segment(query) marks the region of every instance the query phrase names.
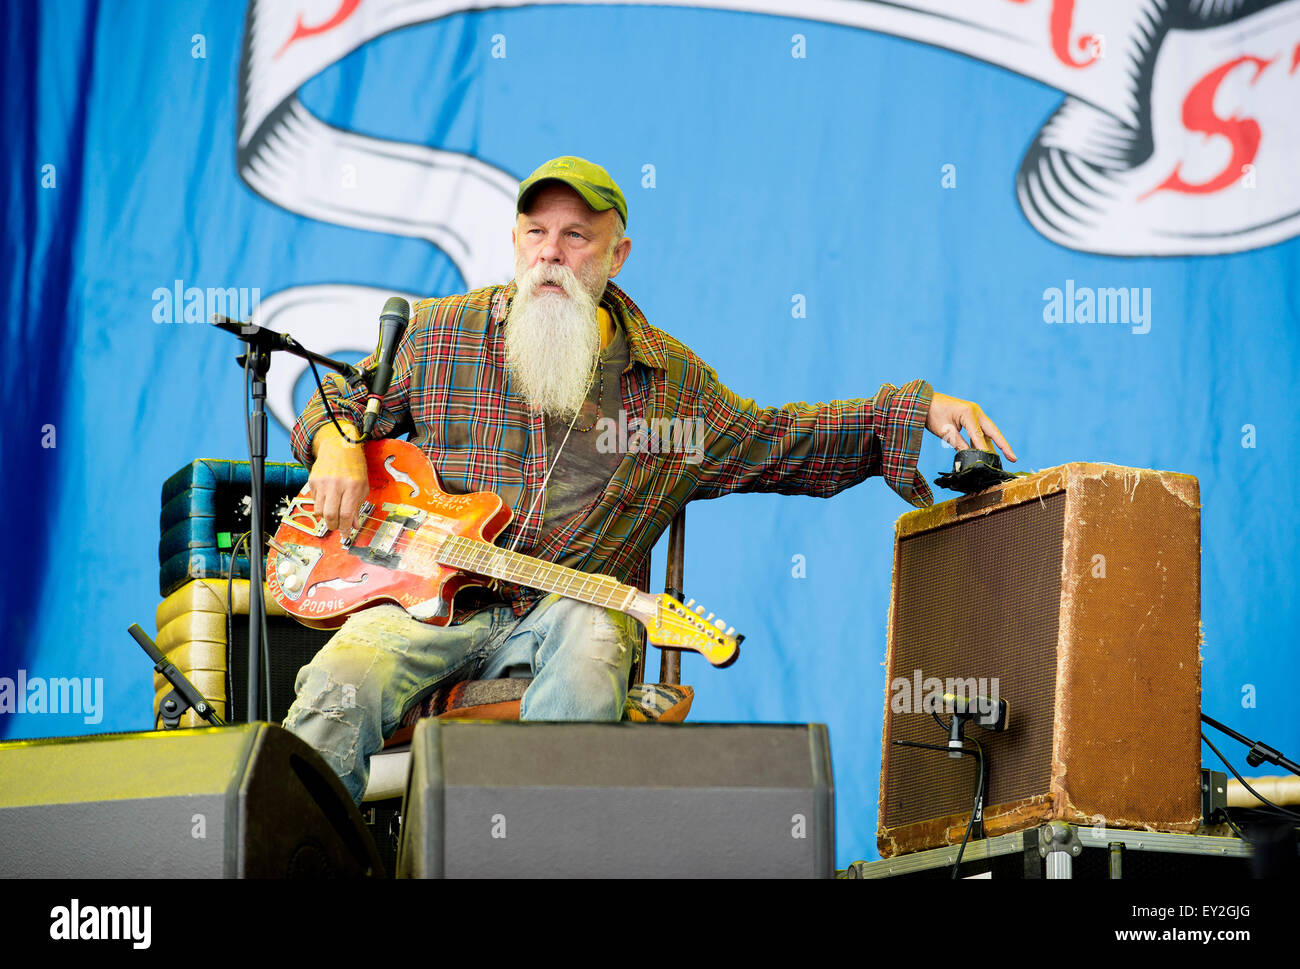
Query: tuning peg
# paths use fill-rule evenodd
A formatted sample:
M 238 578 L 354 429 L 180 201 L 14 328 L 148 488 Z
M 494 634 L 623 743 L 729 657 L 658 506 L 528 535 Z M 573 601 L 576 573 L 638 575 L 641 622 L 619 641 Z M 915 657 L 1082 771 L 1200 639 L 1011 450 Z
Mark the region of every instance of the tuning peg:
M 726 626 L 725 621 L 719 618 L 714 621 L 714 626 L 719 630 L 723 630 Z
M 695 603 L 695 600 L 692 598 L 685 603 L 686 608 L 690 609 Z
M 705 618 L 704 622 L 708 623 L 712 621 L 714 617 L 714 613 L 710 612 Z
M 734 627 L 728 627 L 726 630 L 724 635 L 730 637 L 734 635 L 735 631 Z
M 694 610 L 697 615 L 703 615 L 704 611 L 704 607 L 702 605 L 698 605 Z

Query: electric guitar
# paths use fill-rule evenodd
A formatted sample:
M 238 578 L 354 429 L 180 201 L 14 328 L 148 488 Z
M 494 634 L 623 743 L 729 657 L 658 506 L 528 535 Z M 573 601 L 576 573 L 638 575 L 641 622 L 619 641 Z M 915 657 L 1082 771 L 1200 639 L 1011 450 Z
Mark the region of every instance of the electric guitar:
M 650 642 L 662 648 L 694 650 L 718 668 L 735 662 L 743 636 L 690 600 L 684 605 L 668 594 L 651 595 L 607 576 L 589 574 L 497 547 L 493 543 L 513 516 L 501 497 L 486 491 L 453 496 L 443 491 L 431 463 L 416 445 L 400 440 L 381 440 L 364 443 L 370 490 L 350 531 L 330 531 L 316 513 L 313 495 L 301 493 L 290 501 L 268 551 L 266 578 L 270 594 L 287 613 L 308 626 L 338 628 L 352 612 L 382 602 L 395 602 L 417 620 L 445 626 L 453 619 L 455 595 L 462 589 L 500 579 L 616 610 L 636 618 L 645 628 Z

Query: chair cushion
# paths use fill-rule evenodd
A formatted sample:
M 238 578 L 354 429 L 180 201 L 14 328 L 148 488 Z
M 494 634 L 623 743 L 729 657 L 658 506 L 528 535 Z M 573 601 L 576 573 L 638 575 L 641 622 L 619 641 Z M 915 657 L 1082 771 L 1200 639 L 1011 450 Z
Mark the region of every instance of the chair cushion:
M 515 678 L 463 681 L 452 686 L 447 690 L 441 706 L 436 715 L 445 716 L 448 711 L 511 702 L 516 703 L 516 719 L 518 704 L 531 682 L 532 678 Z
M 694 692 L 692 687 L 678 684 L 644 684 L 637 684 L 630 690 L 623 719 L 635 722 L 682 722 L 691 708 Z

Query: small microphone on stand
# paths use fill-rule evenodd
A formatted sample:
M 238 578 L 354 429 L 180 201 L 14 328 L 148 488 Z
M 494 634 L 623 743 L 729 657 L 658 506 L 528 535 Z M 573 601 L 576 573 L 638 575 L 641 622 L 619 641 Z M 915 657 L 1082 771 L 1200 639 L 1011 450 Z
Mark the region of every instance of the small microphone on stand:
M 944 709 L 952 714 L 949 740 L 950 758 L 960 759 L 964 748 L 963 727 L 967 720 L 990 731 L 1002 731 L 1007 729 L 1009 714 L 1008 704 L 1004 699 L 979 696 L 968 696 L 946 692 L 942 699 Z
M 402 297 L 392 297 L 386 302 L 380 318 L 379 354 L 363 420 L 362 432 L 363 438 L 370 438 L 382 409 L 382 401 L 390 386 L 397 346 L 410 318 L 410 304 Z

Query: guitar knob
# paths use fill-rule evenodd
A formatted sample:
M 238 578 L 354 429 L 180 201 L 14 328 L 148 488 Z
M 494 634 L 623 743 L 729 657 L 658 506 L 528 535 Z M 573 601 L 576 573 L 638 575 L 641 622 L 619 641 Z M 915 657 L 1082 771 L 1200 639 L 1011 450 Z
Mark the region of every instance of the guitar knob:
M 293 567 L 291 563 L 285 560 L 281 559 L 277 566 L 277 573 L 282 579 L 287 576 L 293 571 Z
M 282 584 L 286 591 L 291 592 L 297 592 L 302 586 L 302 580 L 297 574 L 292 574 L 282 578 Z

